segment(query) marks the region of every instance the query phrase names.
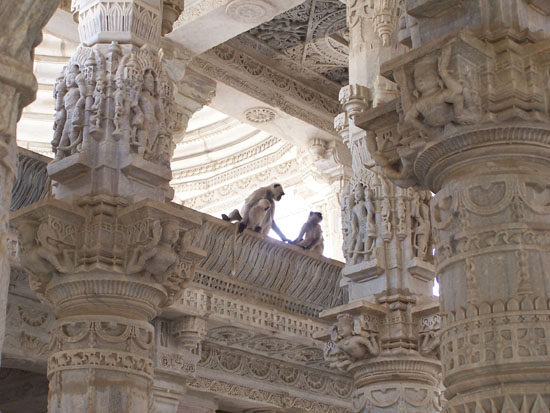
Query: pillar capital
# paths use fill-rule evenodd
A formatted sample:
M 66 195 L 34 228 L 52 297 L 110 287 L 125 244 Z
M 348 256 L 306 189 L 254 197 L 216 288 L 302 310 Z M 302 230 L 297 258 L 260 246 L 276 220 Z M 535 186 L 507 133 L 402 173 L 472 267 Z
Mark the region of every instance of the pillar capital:
M 71 8 L 79 24 L 78 30 L 81 42 L 87 46 L 92 46 L 97 43 L 109 43 L 113 41 L 141 46 L 146 44 L 158 47 L 161 35 L 161 24 L 163 8 L 162 0 L 134 0 L 128 1 L 124 0 L 73 0 Z
M 380 71 L 398 84 L 401 92 L 400 100 L 388 104 L 377 112 L 370 111 L 355 118 L 357 125 L 373 133 L 368 147 L 389 178 L 402 185 L 423 185 L 437 192 L 445 183 L 457 176 L 478 175 L 489 161 L 502 171 L 508 169 L 512 158 L 534 168 L 546 168 L 550 141 L 546 99 L 541 91 L 546 89 L 547 76 L 545 63 L 550 55 L 550 42 L 545 40 L 536 41 L 528 35 L 512 39 L 500 39 L 482 42 L 472 31 L 464 30 L 433 41 L 407 54 L 383 64 Z
M 170 304 L 177 297 L 186 281 L 192 277 L 195 261 L 204 256 L 202 251 L 184 244 L 185 232 L 200 225 L 200 220 L 188 212 L 157 202 L 146 200 L 129 206 L 124 199 L 97 196 L 79 198 L 72 204 L 55 200 L 49 200 L 37 203 L 14 214 L 12 224 L 18 229 L 20 236 L 20 253 L 23 264 L 30 274 L 31 288 L 53 305 L 58 317 L 88 314 L 117 314 L 136 319 L 149 320 L 155 317 L 160 308 Z M 100 300 L 104 304 L 97 307 L 95 300 Z
M 328 340 L 324 352 L 325 359 L 330 362 L 331 367 L 353 374 L 356 390 L 354 396 L 354 407 L 356 412 L 369 412 L 374 408 L 389 412 L 399 409 L 435 413 L 441 411 L 439 380 L 441 369 L 438 352 L 440 337 L 441 320 L 437 303 L 434 299 L 420 305 L 413 297 L 401 294 L 395 294 L 391 296 L 382 296 L 377 304 L 359 300 L 322 312 L 321 317 L 335 322 L 327 335 L 319 338 Z

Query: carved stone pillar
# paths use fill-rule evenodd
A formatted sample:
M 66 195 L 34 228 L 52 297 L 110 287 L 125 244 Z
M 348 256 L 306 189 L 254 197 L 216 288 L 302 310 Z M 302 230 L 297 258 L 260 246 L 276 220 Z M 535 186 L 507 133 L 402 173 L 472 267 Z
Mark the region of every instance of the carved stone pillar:
M 42 36 L 41 30 L 54 12 L 60 0 L 46 0 L 38 4 L 31 0 L 24 0 L 14 3 L 4 2 L 0 4 L 0 93 L 2 97 L 2 105 L 0 109 L 0 243 L 0 353 L 2 349 L 4 337 L 5 320 L 10 270 L 7 258 L 7 245 L 8 225 L 11 197 L 11 190 L 15 179 L 17 159 L 16 130 L 16 125 L 23 108 L 35 99 L 37 87 L 37 83 L 32 71 L 33 49 L 41 42 Z
M 119 2 L 100 0 L 83 0 L 76 4 L 79 18 L 79 31 L 82 43 L 57 80 L 55 87 L 56 110 L 53 145 L 57 157 L 48 166 L 48 173 L 54 182 L 54 197 L 20 210 L 12 216 L 12 224 L 18 229 L 21 261 L 29 274 L 31 288 L 54 309 L 57 321 L 52 330 L 52 354 L 47 362 L 50 385 L 48 408 L 50 412 L 103 411 L 150 412 L 153 404 L 154 344 L 155 331 L 150 322 L 160 310 L 175 300 L 193 274 L 195 261 L 203 256 L 203 252 L 185 244 L 184 233 L 202 223 L 193 212 L 166 202 L 172 198 L 170 160 L 175 145 L 173 138 L 184 118 L 175 101 L 175 86 L 165 70 L 159 54 L 162 3 L 142 0 Z
M 406 51 L 407 47 L 397 42 L 397 23 L 404 2 L 348 0 L 347 4 L 350 39 L 350 85 L 341 89 L 340 98 L 344 112 L 335 119 L 335 127 L 352 154 L 353 175 L 341 196 L 344 242 L 343 247 L 346 260 L 341 285 L 348 290 L 350 303 L 321 313 L 322 317 L 334 322 L 325 351 L 325 358 L 331 362 L 331 366 L 351 373 L 355 380 L 356 393 L 354 397 L 355 411 L 360 412 L 440 412 L 440 375 L 441 367 L 438 357 L 439 330 L 440 324 L 437 300 L 432 297 L 434 272 L 433 263 L 433 243 L 430 233 L 430 192 L 399 188 L 385 177 L 368 152 L 368 133 L 356 127 L 354 119 L 370 109 L 375 110 L 396 96 L 397 88 L 386 79 L 379 76 L 379 64 Z
M 548 247 L 548 205 L 550 169 L 549 74 L 550 49 L 548 13 L 529 1 L 440 1 L 408 1 L 408 13 L 416 18 L 416 28 L 422 40 L 416 49 L 383 65 L 380 71 L 398 84 L 401 94 L 400 100 L 357 116 L 354 122 L 369 132 L 369 149 L 388 177 L 401 185 L 422 185 L 437 193 L 430 204 L 436 254 L 436 266 L 441 288 L 441 355 L 447 399 L 446 412 L 541 412 L 550 409 L 550 382 L 549 277 L 546 263 L 550 258 Z M 469 27 L 453 33 L 455 27 Z

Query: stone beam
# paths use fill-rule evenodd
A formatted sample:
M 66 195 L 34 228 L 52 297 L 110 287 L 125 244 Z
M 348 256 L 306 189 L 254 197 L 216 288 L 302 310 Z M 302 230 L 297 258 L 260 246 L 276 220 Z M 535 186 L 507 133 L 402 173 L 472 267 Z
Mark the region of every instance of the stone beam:
M 296 80 L 290 76 L 271 67 L 242 51 L 228 44 L 223 44 L 193 59 L 190 66 L 194 70 L 218 82 L 216 98 L 212 102 L 211 106 L 229 115 L 276 136 L 287 139 L 300 146 L 306 146 L 308 141 L 314 138 L 333 140 L 337 138 L 333 128 L 333 118 L 339 111 L 339 105 L 336 99 Z
M 280 0 L 276 1 L 258 0 L 198 0 L 187 3 L 183 13 L 174 25 L 174 30 L 167 37 L 181 44 L 189 50 L 198 55 L 260 24 L 270 20 L 275 16 L 288 10 L 300 4 L 304 0 Z

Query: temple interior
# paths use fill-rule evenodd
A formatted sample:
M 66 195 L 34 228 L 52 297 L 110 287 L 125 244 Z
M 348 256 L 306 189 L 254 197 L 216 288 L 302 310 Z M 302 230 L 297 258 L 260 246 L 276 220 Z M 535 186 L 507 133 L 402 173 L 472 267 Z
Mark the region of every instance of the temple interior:
M 550 2 L 546 0 L 21 0 L 0 2 L 0 241 L 0 413 L 550 413 Z

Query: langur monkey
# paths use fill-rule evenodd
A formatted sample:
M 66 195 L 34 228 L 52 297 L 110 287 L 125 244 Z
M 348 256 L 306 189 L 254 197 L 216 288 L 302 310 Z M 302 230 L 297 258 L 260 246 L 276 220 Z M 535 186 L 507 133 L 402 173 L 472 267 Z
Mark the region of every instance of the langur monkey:
M 267 235 L 272 228 L 284 242 L 289 241 L 278 227 L 274 221 L 275 201 L 279 201 L 285 193 L 281 185 L 277 183 L 268 186 L 259 188 L 245 199 L 245 204 L 240 212 L 236 209 L 229 214 L 222 214 L 222 218 L 226 221 L 233 222 L 240 221 L 238 232 L 241 233 L 246 227 L 260 233 Z M 269 203 L 269 208 L 266 207 Z
M 258 203 L 251 208 L 249 212 L 249 217 L 248 228 L 252 229 L 256 232 L 262 232 L 262 226 L 266 217 L 269 213 L 271 206 L 270 202 L 266 199 L 260 199 Z
M 314 253 L 321 255 L 324 248 L 324 241 L 320 224 L 319 224 L 322 220 L 322 214 L 319 212 L 315 212 L 311 211 L 309 215 L 308 220 L 304 223 L 298 236 L 292 243 Z

